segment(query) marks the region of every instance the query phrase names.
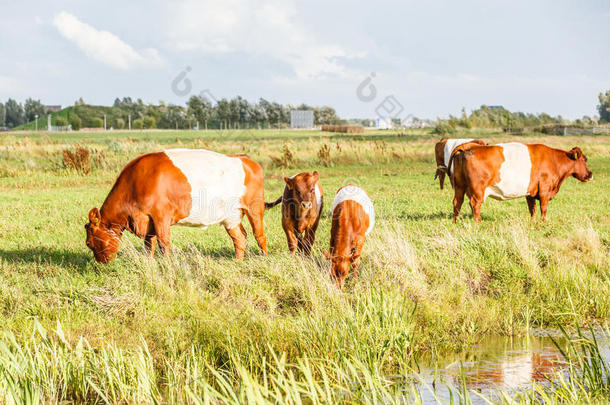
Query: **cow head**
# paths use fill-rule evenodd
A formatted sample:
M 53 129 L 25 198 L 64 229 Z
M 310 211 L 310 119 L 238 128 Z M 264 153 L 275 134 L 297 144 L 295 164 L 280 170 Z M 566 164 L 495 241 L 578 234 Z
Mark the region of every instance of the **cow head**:
M 289 190 L 292 190 L 293 202 L 296 205 L 296 210 L 299 217 L 304 216 L 313 207 L 316 200 L 315 190 L 316 184 L 319 179 L 319 175 L 317 171 L 314 171 L 313 174 L 308 172 L 302 173 L 290 178 L 286 177 L 284 179 Z
M 445 176 L 447 172 L 447 168 L 444 163 L 444 150 L 445 144 L 448 138 L 444 138 L 435 145 L 435 155 L 437 167 L 434 179 L 439 178 L 440 185 L 440 189 L 443 190 Z
M 328 251 L 323 251 L 324 256 L 331 262 L 331 274 L 337 283 L 338 288 L 341 289 L 344 281 L 349 271 L 351 263 L 351 258 L 347 256 L 335 255 L 331 255 Z
M 589 169 L 587 165 L 587 159 L 579 147 L 574 147 L 566 154 L 570 159 L 574 161 L 574 166 L 572 176 L 579 180 L 583 182 L 587 182 L 591 180 L 593 176 L 593 174 Z
M 102 263 L 107 263 L 115 257 L 119 247 L 120 240 L 118 235 L 106 225 L 102 223 L 101 214 L 97 208 L 92 208 L 89 213 L 89 223 L 85 224 L 86 234 L 86 246 L 91 249 L 97 262 Z

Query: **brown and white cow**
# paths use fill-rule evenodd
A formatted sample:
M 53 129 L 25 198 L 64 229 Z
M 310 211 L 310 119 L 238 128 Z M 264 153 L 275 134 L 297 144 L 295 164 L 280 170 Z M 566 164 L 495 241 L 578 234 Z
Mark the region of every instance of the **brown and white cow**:
M 298 249 L 301 253 L 310 254 L 315 240 L 315 235 L 319 222 L 323 205 L 323 193 L 319 181 L 319 173 L 315 171 L 312 173 L 306 172 L 283 178 L 286 184 L 282 195 L 279 199 L 272 203 L 267 203 L 265 207 L 270 208 L 282 202 L 282 225 L 287 239 L 288 247 L 292 255 Z
M 363 246 L 366 238 L 373 228 L 375 221 L 375 213 L 373 203 L 365 191 L 357 185 L 350 184 L 339 189 L 332 204 L 332 216 L 330 246 L 330 252 L 323 252 L 327 259 L 331 260 L 331 273 L 340 290 L 348 273 L 351 265 L 354 273 L 354 277 L 358 277 L 357 271 Z
M 535 215 L 536 200 L 540 200 L 540 209 L 543 221 L 545 220 L 549 201 L 556 195 L 565 179 L 572 176 L 583 182 L 591 180 L 593 175 L 587 166 L 587 159 L 580 148 L 576 147 L 567 152 L 539 144 L 504 143 L 499 145 L 470 147 L 465 150 L 458 147 L 451 156 L 449 166 L 454 168 L 451 181 L 455 191 L 453 203 L 453 222 L 456 222 L 465 194 L 469 197 L 471 207 L 475 221 L 481 222 L 480 210 L 482 204 L 488 196 L 498 200 L 506 200 L 525 196 L 531 217 Z
M 157 242 L 162 253 L 167 253 L 170 246 L 170 226 L 176 224 L 198 227 L 204 229 L 209 225 L 222 224 L 234 242 L 236 259 L 243 258 L 245 249 L 246 234 L 241 222 L 244 213 L 248 218 L 258 244 L 263 254 L 267 254 L 266 241 L 263 226 L 264 203 L 263 174 L 261 166 L 244 155 L 233 156 L 200 149 L 172 149 L 162 152 L 145 154 L 129 162 L 120 174 L 100 210 L 94 208 L 89 211 L 89 223 L 85 226 L 87 233 L 86 244 L 93 252 L 97 262 L 106 263 L 116 256 L 123 231 L 127 229 L 144 240 L 146 248 L 152 256 Z
M 458 146 L 462 146 L 462 148 L 466 148 L 467 146 L 482 145 L 487 145 L 483 140 L 473 139 L 465 139 L 443 138 L 435 146 L 435 155 L 437 167 L 434 179 L 439 178 L 440 188 L 442 190 L 444 186 L 445 173 L 451 175 L 448 171 L 449 160 L 453 152 Z

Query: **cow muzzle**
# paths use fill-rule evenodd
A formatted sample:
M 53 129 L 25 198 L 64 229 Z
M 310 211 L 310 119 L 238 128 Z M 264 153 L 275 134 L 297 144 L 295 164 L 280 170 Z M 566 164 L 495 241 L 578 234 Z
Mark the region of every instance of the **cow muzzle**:
M 311 209 L 312 207 L 312 202 L 308 202 L 302 201 L 301 203 L 301 207 L 304 209 Z

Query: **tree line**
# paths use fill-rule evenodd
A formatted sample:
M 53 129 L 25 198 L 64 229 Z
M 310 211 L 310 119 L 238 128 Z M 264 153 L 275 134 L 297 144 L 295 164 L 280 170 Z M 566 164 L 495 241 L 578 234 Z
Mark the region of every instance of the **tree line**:
M 13 128 L 23 124 L 34 120 L 37 114 L 40 117 L 45 114 L 45 110 L 44 106 L 39 100 L 35 100 L 31 98 L 28 98 L 23 105 L 15 100 L 10 98 L 4 103 L 0 102 L 0 126 L 4 126 L 9 128 Z
M 52 115 L 52 124 L 61 126 L 71 124 L 74 130 L 83 127 L 103 127 L 103 117 L 106 116 L 106 127 L 118 129 L 127 128 L 131 122 L 131 128 L 138 129 L 144 128 L 183 129 L 192 128 L 199 124 L 199 128 L 222 129 L 286 127 L 290 124 L 290 111 L 295 109 L 302 110 L 312 110 L 314 114 L 314 125 L 342 123 L 334 108 L 327 106 L 320 107 L 303 104 L 296 105 L 282 104 L 262 98 L 257 102 L 251 102 L 239 96 L 229 99 L 221 99 L 213 103 L 208 98 L 201 96 L 192 96 L 183 107 L 161 101 L 157 104 L 145 103 L 140 99 L 134 100 L 130 97 L 116 98 L 111 107 L 87 105 L 82 98 L 75 102 L 74 106 Z M 45 113 L 45 107 L 40 101 L 28 98 L 23 105 L 12 99 L 0 104 L 0 126 L 14 128 L 34 120 L 36 116 L 43 117 Z
M 82 127 L 102 127 L 106 116 L 106 126 L 118 129 L 127 128 L 131 122 L 131 128 L 187 129 L 199 125 L 200 129 L 223 129 L 285 127 L 290 124 L 290 110 L 314 110 L 314 125 L 335 124 L 344 123 L 330 106 L 286 105 L 260 98 L 257 102 L 251 102 L 239 96 L 229 99 L 224 98 L 214 102 L 203 96 L 192 96 L 183 107 L 161 101 L 157 104 L 146 104 L 140 99 L 134 100 L 130 97 L 116 98 L 112 107 L 92 106 L 85 103 L 82 98 L 76 101 L 74 107 L 64 112 L 53 114 L 52 119 L 53 125 L 71 125 L 76 130 Z M 484 105 L 468 114 L 463 108 L 461 117 L 449 116 L 448 120 L 439 120 L 437 127 L 442 132 L 449 132 L 459 127 L 469 128 L 528 127 L 550 124 L 559 124 L 565 122 L 561 116 L 553 117 L 545 113 L 533 114 L 518 112 L 511 112 L 501 107 L 492 107 Z M 14 128 L 34 120 L 36 116 L 45 117 L 45 107 L 40 101 L 29 98 L 22 104 L 10 98 L 4 103 L 0 102 L 0 127 Z M 610 90 L 599 94 L 597 109 L 599 116 L 585 116 L 574 121 L 575 124 L 594 125 L 599 122 L 610 123 Z M 372 125 L 373 120 L 362 120 L 362 125 Z

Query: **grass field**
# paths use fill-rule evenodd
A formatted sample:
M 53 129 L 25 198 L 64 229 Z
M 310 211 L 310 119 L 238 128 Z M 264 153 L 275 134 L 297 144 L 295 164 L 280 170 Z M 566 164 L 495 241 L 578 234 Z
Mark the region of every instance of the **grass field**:
M 298 402 L 305 397 L 316 403 L 342 400 L 399 402 L 391 376 L 408 375 L 413 360 L 423 353 L 440 353 L 473 344 L 485 334 L 522 335 L 530 328 L 607 323 L 610 309 L 610 137 L 520 137 L 516 140 L 567 149 L 579 145 L 587 156 L 595 179 L 586 185 L 569 178 L 549 206 L 548 222 L 530 221 L 524 198 L 501 203 L 491 199 L 483 205 L 481 224 L 474 224 L 467 203 L 458 224 L 451 224 L 452 190 L 441 190 L 433 179 L 435 168 L 433 147 L 438 138 L 426 132 L 368 132 L 364 135 L 341 135 L 309 131 L 190 132 L 37 133 L 0 135 L 0 321 L 4 335 L 0 343 L 0 400 L 60 402 L 64 400 L 112 402 L 204 402 L 212 397 L 224 402 Z M 142 241 L 126 233 L 117 260 L 107 265 L 97 265 L 85 245 L 84 226 L 89 209 L 101 205 L 120 170 L 133 156 L 170 147 L 204 148 L 226 153 L 247 153 L 264 167 L 266 201 L 276 200 L 283 188 L 283 176 L 303 171 L 319 170 L 326 201 L 312 259 L 289 256 L 277 206 L 264 215 L 270 256 L 260 257 L 249 226 L 247 258 L 235 262 L 231 240 L 219 225 L 206 230 L 172 227 L 173 255 L 152 260 L 144 255 Z M 376 226 L 364 246 L 359 280 L 348 279 L 343 293 L 336 289 L 320 249 L 327 249 L 330 231 L 329 208 L 336 189 L 350 182 L 362 185 L 372 198 L 377 212 Z M 87 175 L 63 167 L 62 152 L 79 144 L 92 150 L 93 170 Z M 494 143 L 510 139 L 501 133 L 477 132 L 472 135 Z

